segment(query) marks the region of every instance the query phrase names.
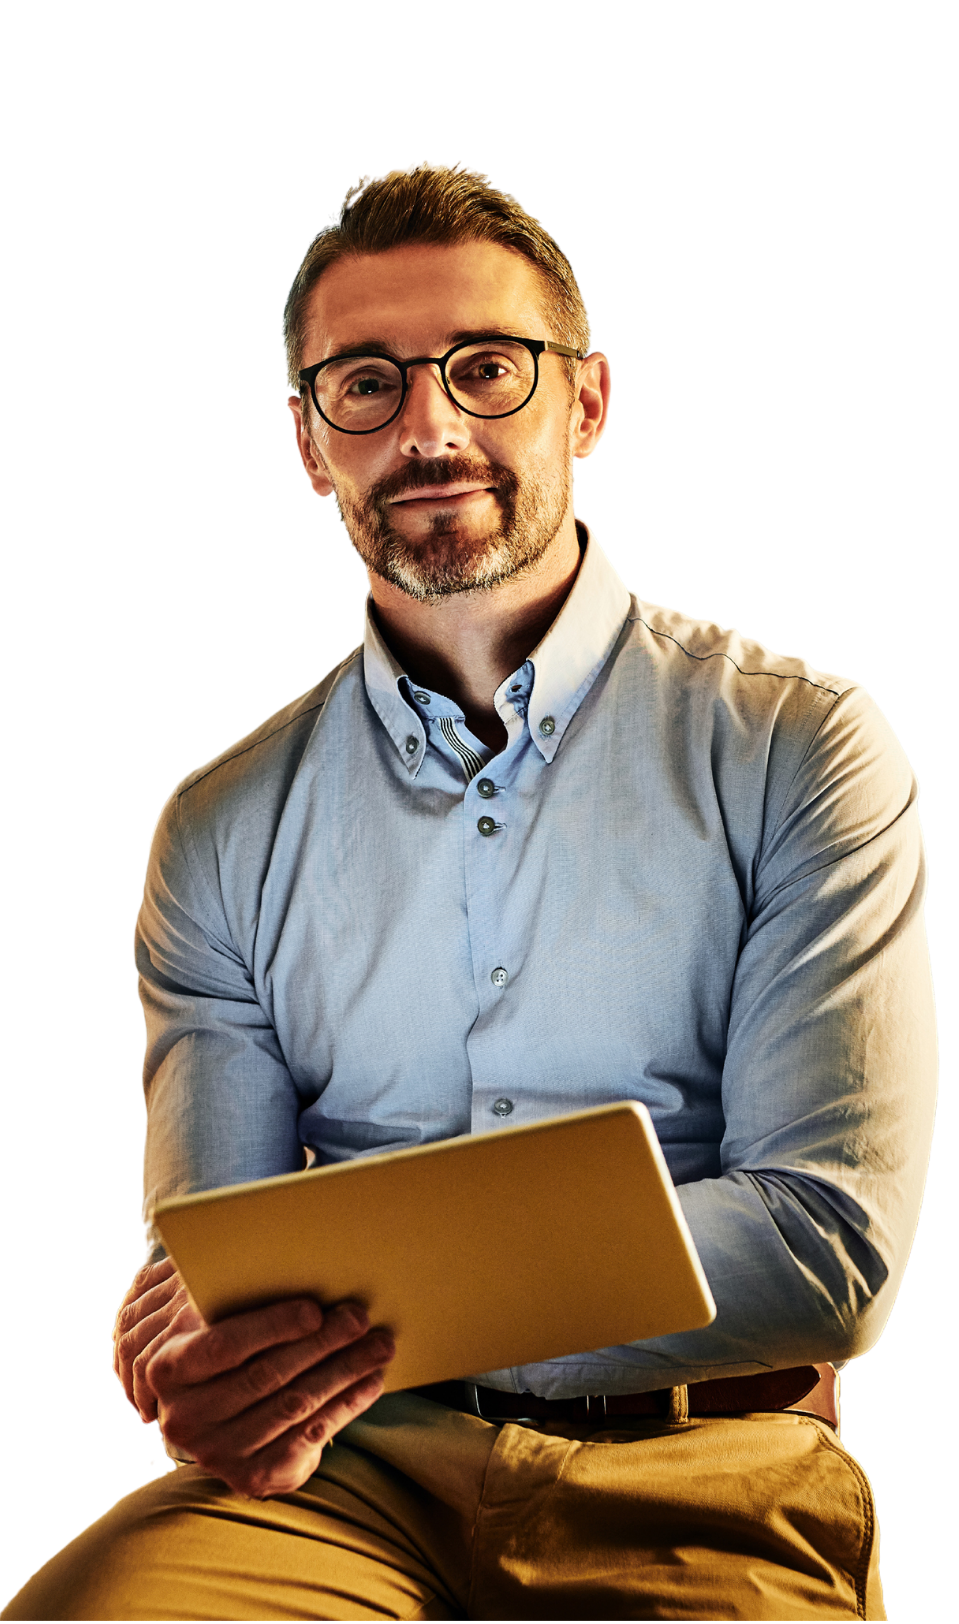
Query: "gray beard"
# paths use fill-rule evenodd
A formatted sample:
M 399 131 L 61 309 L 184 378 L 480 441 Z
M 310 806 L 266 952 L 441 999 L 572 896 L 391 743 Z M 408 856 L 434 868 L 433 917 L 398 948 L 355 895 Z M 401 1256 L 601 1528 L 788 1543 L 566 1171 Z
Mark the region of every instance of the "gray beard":
M 568 512 L 571 492 L 568 469 L 561 484 L 530 480 L 521 483 L 511 469 L 460 458 L 426 460 L 385 479 L 360 501 L 351 501 L 336 490 L 339 511 L 352 541 L 367 568 L 418 601 L 435 603 L 457 593 L 487 590 L 537 564 L 553 542 Z M 421 487 L 477 479 L 491 484 L 502 515 L 497 528 L 471 541 L 457 533 L 457 520 L 448 513 L 436 513 L 427 534 L 414 541 L 399 533 L 390 522 L 390 498 Z

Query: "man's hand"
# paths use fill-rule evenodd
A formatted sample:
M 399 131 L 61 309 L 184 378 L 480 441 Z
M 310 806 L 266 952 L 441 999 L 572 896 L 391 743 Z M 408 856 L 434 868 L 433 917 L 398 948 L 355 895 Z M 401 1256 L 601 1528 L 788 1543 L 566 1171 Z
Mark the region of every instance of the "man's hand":
M 256 1498 L 294 1491 L 316 1468 L 324 1445 L 344 1426 L 371 1405 L 382 1391 L 382 1372 L 396 1350 L 387 1330 L 370 1331 L 366 1311 L 357 1303 L 342 1303 L 325 1313 L 310 1299 L 296 1299 L 230 1317 L 209 1328 L 188 1304 L 172 1265 L 164 1262 L 141 1272 L 118 1319 L 117 1368 L 130 1397 L 146 1420 L 157 1414 L 164 1437 L 238 1492 Z
M 174 1334 L 199 1329 L 205 1323 L 189 1302 L 186 1291 L 170 1259 L 164 1259 L 154 1264 L 146 1264 L 138 1272 L 121 1305 L 114 1327 L 114 1368 L 130 1401 L 138 1410 L 144 1422 L 150 1422 L 157 1418 L 157 1397 L 147 1383 L 145 1373 L 148 1360 L 159 1347 Z

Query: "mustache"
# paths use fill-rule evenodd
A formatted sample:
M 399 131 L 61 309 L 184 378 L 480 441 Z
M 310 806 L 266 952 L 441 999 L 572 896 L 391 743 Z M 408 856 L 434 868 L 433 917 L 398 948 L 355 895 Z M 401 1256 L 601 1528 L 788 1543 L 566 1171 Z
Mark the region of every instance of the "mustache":
M 519 483 L 516 474 L 504 465 L 459 456 L 447 458 L 426 459 L 397 470 L 380 481 L 370 489 L 369 500 L 374 507 L 382 512 L 390 501 L 421 488 L 461 482 L 474 482 L 489 486 L 508 496 L 515 494 Z

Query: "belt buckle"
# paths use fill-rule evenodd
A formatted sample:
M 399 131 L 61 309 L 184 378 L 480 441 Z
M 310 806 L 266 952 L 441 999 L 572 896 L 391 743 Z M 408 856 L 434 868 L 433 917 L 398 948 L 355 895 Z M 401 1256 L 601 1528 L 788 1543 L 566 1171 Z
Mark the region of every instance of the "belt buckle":
M 464 1381 L 465 1410 L 493 1424 L 502 1424 L 507 1422 L 518 1423 L 538 1424 L 549 1417 L 548 1410 L 546 1415 L 498 1414 L 495 1405 L 495 1399 L 491 1400 L 491 1407 L 488 1411 L 480 1400 L 478 1383 L 470 1381 Z M 579 1398 L 568 1402 L 570 1406 L 582 1406 L 582 1416 L 605 1416 L 605 1399 L 602 1394 L 591 1401 L 589 1397 Z M 565 1407 L 561 1404 L 557 1403 L 557 1411 Z
M 566 1420 L 585 1420 L 595 1425 L 604 1422 L 608 1415 L 606 1395 L 602 1393 L 583 1396 L 566 1402 L 556 1401 L 556 1412 L 567 1411 Z M 495 1400 L 491 1401 L 493 1408 L 486 1410 L 480 1400 L 478 1383 L 464 1380 L 463 1385 L 466 1411 L 492 1423 L 517 1422 L 535 1423 L 549 1418 L 549 1411 L 545 1416 L 501 1415 L 496 1413 Z

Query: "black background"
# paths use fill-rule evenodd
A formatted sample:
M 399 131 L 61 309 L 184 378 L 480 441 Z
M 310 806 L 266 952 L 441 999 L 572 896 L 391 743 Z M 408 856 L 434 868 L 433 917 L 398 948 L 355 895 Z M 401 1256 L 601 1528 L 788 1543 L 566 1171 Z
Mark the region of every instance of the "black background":
M 139 149 L 135 183 L 115 156 L 110 133 L 91 141 L 93 179 L 64 182 L 82 228 L 63 257 L 68 284 L 88 290 L 89 320 L 76 323 L 75 352 L 101 381 L 70 408 L 72 465 L 66 508 L 36 492 L 36 509 L 66 530 L 80 514 L 84 545 L 63 550 L 56 573 L 65 626 L 53 740 L 60 743 L 61 860 L 50 866 L 53 976 L 39 1018 L 45 1048 L 56 1032 L 53 1072 L 39 1087 L 49 1131 L 27 1194 L 28 1265 L 16 1288 L 29 1310 L 28 1359 L 16 1350 L 8 1427 L 18 1440 L 18 1492 L 40 1506 L 6 1554 L 9 1590 L 120 1495 L 167 1467 L 154 1427 L 142 1429 L 110 1374 L 109 1334 L 118 1300 L 140 1260 L 141 1029 L 129 944 L 153 822 L 176 781 L 311 685 L 360 640 L 365 582 L 330 503 L 313 498 L 295 454 L 279 339 L 282 301 L 304 249 L 358 175 L 423 158 L 469 161 L 526 203 L 570 253 L 614 376 L 609 431 L 593 459 L 576 470 L 576 504 L 633 590 L 865 682 L 896 728 L 920 778 L 931 863 L 930 939 L 936 961 L 938 762 L 927 692 L 932 652 L 930 584 L 941 533 L 926 493 L 931 438 L 917 402 L 920 269 L 903 244 L 923 244 L 926 230 L 892 106 L 877 120 L 840 115 L 828 95 L 780 122 L 765 108 L 763 126 L 727 106 L 691 119 L 682 105 L 596 146 L 565 129 L 550 155 L 531 134 L 509 147 L 451 137 L 440 119 L 400 140 L 310 140 L 299 114 L 192 112 L 169 106 Z M 935 1581 L 915 1558 L 929 1526 L 924 1491 L 932 1446 L 921 1398 L 940 1300 L 930 1289 L 935 1163 L 926 1210 L 889 1330 L 841 1384 L 844 1438 L 876 1484 L 888 1610 L 936 1605 Z

